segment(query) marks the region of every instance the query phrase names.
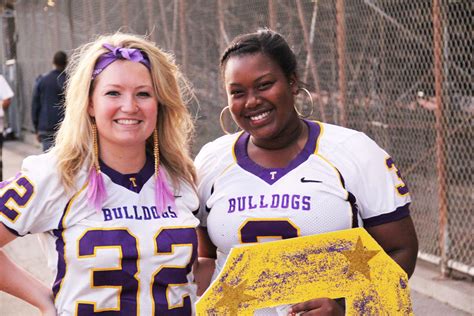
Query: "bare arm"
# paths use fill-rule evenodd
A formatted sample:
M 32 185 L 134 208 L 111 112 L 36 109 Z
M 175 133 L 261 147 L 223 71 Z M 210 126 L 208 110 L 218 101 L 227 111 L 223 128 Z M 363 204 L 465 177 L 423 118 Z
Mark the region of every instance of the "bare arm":
M 2 103 L 2 106 L 4 110 L 8 109 L 9 105 L 10 107 L 11 102 L 11 98 L 6 98 L 8 99 L 4 99 Z
M 215 267 L 216 247 L 212 243 L 208 235 L 206 228 L 200 227 L 197 229 L 198 235 L 198 242 L 199 246 L 198 251 L 198 260 L 194 267 L 194 274 L 196 283 L 198 288 L 196 293 L 201 296 L 210 284 Z
M 1 248 L 16 238 L 16 236 L 6 229 L 4 225 L 0 223 L 0 290 L 19 298 L 31 304 L 39 309 L 42 313 L 42 315 L 49 316 L 56 315 L 51 290 L 33 276 L 28 272 L 12 262 Z
M 418 242 L 413 222 L 410 216 L 408 216 L 400 220 L 372 227 L 367 227 L 366 229 L 372 237 L 376 240 L 389 256 L 403 268 L 409 277 L 413 274 L 415 268 L 418 250 Z

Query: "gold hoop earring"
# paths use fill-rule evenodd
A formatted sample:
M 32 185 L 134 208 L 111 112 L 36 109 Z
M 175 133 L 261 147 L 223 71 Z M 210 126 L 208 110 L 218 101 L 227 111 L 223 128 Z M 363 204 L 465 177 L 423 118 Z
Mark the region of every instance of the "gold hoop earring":
M 153 145 L 154 163 L 154 170 L 156 179 L 158 177 L 159 169 L 159 165 L 160 161 L 159 156 L 159 152 L 158 133 L 157 128 L 155 128 L 153 134 Z
M 314 110 L 314 101 L 312 96 L 310 92 L 305 88 L 301 88 L 300 86 L 297 91 L 299 95 L 299 91 L 302 91 L 308 95 L 310 102 L 310 113 L 308 114 L 304 114 L 298 110 L 298 108 L 295 101 L 294 108 L 295 110 L 299 116 L 303 118 L 307 118 L 311 116 L 313 114 Z M 305 106 L 300 107 L 303 109 L 304 107 Z
M 97 129 L 95 122 L 92 122 L 93 153 L 93 160 L 92 165 L 89 172 L 88 181 L 87 198 L 91 206 L 95 208 L 98 213 L 107 197 L 107 193 L 105 187 L 104 180 L 101 173 L 99 162 L 98 134 Z
M 172 208 L 176 208 L 174 195 L 172 191 L 167 183 L 167 180 L 164 172 L 164 168 L 160 168 L 160 157 L 159 142 L 158 131 L 156 127 L 153 133 L 153 143 L 154 165 L 155 179 L 155 203 L 158 211 L 164 211 L 170 204 Z
M 231 107 L 227 106 L 223 108 L 220 114 L 219 120 L 220 122 L 220 126 L 223 132 L 228 135 L 233 133 L 228 131 L 225 127 L 224 120 L 224 114 L 228 109 L 230 113 L 230 108 Z
M 94 159 L 93 163 L 95 170 L 96 168 L 97 173 L 100 173 L 99 156 L 99 152 L 97 134 L 97 127 L 95 123 L 96 122 L 92 122 L 92 129 L 93 147 L 93 151 L 94 155 L 93 159 Z

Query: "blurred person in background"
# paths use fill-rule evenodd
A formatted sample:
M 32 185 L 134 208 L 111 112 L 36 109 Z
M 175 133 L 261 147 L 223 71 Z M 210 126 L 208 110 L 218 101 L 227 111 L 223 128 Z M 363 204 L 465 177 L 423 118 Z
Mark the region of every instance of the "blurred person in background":
M 0 100 L 1 104 L 0 111 L 0 181 L 3 180 L 3 163 L 2 158 L 3 138 L 3 121 L 4 111 L 6 111 L 10 105 L 11 99 L 14 95 L 13 91 L 3 75 L 0 75 Z
M 32 104 L 32 113 L 31 113 L 33 124 L 38 141 L 42 143 L 43 152 L 46 152 L 54 143 L 55 135 L 64 116 L 63 104 L 64 102 L 64 94 L 66 75 L 64 71 L 67 65 L 67 55 L 64 51 L 59 51 L 54 54 L 53 61 L 53 70 L 45 74 L 39 76 L 36 80 L 34 88 Z

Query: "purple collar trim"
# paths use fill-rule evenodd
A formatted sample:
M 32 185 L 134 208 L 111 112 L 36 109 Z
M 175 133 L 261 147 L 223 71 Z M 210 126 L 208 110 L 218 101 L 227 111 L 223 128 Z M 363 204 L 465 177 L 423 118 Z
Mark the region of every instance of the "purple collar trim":
M 94 67 L 92 75 L 92 79 L 94 79 L 108 66 L 115 61 L 119 59 L 123 59 L 141 63 L 149 69 L 151 69 L 150 61 L 147 55 L 139 49 L 131 48 L 115 47 L 106 43 L 102 46 L 110 51 L 99 56 Z
M 115 170 L 107 166 L 103 161 L 99 161 L 101 171 L 105 174 L 116 184 L 122 186 L 127 189 L 134 192 L 139 193 L 144 185 L 154 174 L 154 161 L 152 157 L 148 156 L 146 162 L 144 166 L 138 173 L 128 174 L 122 174 Z
M 315 152 L 319 136 L 321 131 L 320 129 L 320 125 L 314 122 L 304 120 L 309 129 L 308 139 L 304 147 L 295 159 L 290 162 L 286 168 L 265 168 L 252 161 L 248 155 L 247 146 L 251 135 L 245 132 L 240 135 L 234 146 L 234 151 L 237 162 L 238 165 L 245 170 L 257 176 L 266 182 L 271 185 L 307 160 Z

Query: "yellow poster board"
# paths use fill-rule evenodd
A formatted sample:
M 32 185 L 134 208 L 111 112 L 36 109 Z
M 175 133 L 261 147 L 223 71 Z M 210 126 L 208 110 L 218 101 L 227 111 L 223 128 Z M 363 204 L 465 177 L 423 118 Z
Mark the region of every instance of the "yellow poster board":
M 346 298 L 346 315 L 413 315 L 407 275 L 383 250 L 373 238 L 362 227 L 347 230 L 238 247 L 232 250 L 222 271 L 196 304 L 197 315 L 253 315 L 254 310 L 287 304 L 293 304 L 320 297 Z

